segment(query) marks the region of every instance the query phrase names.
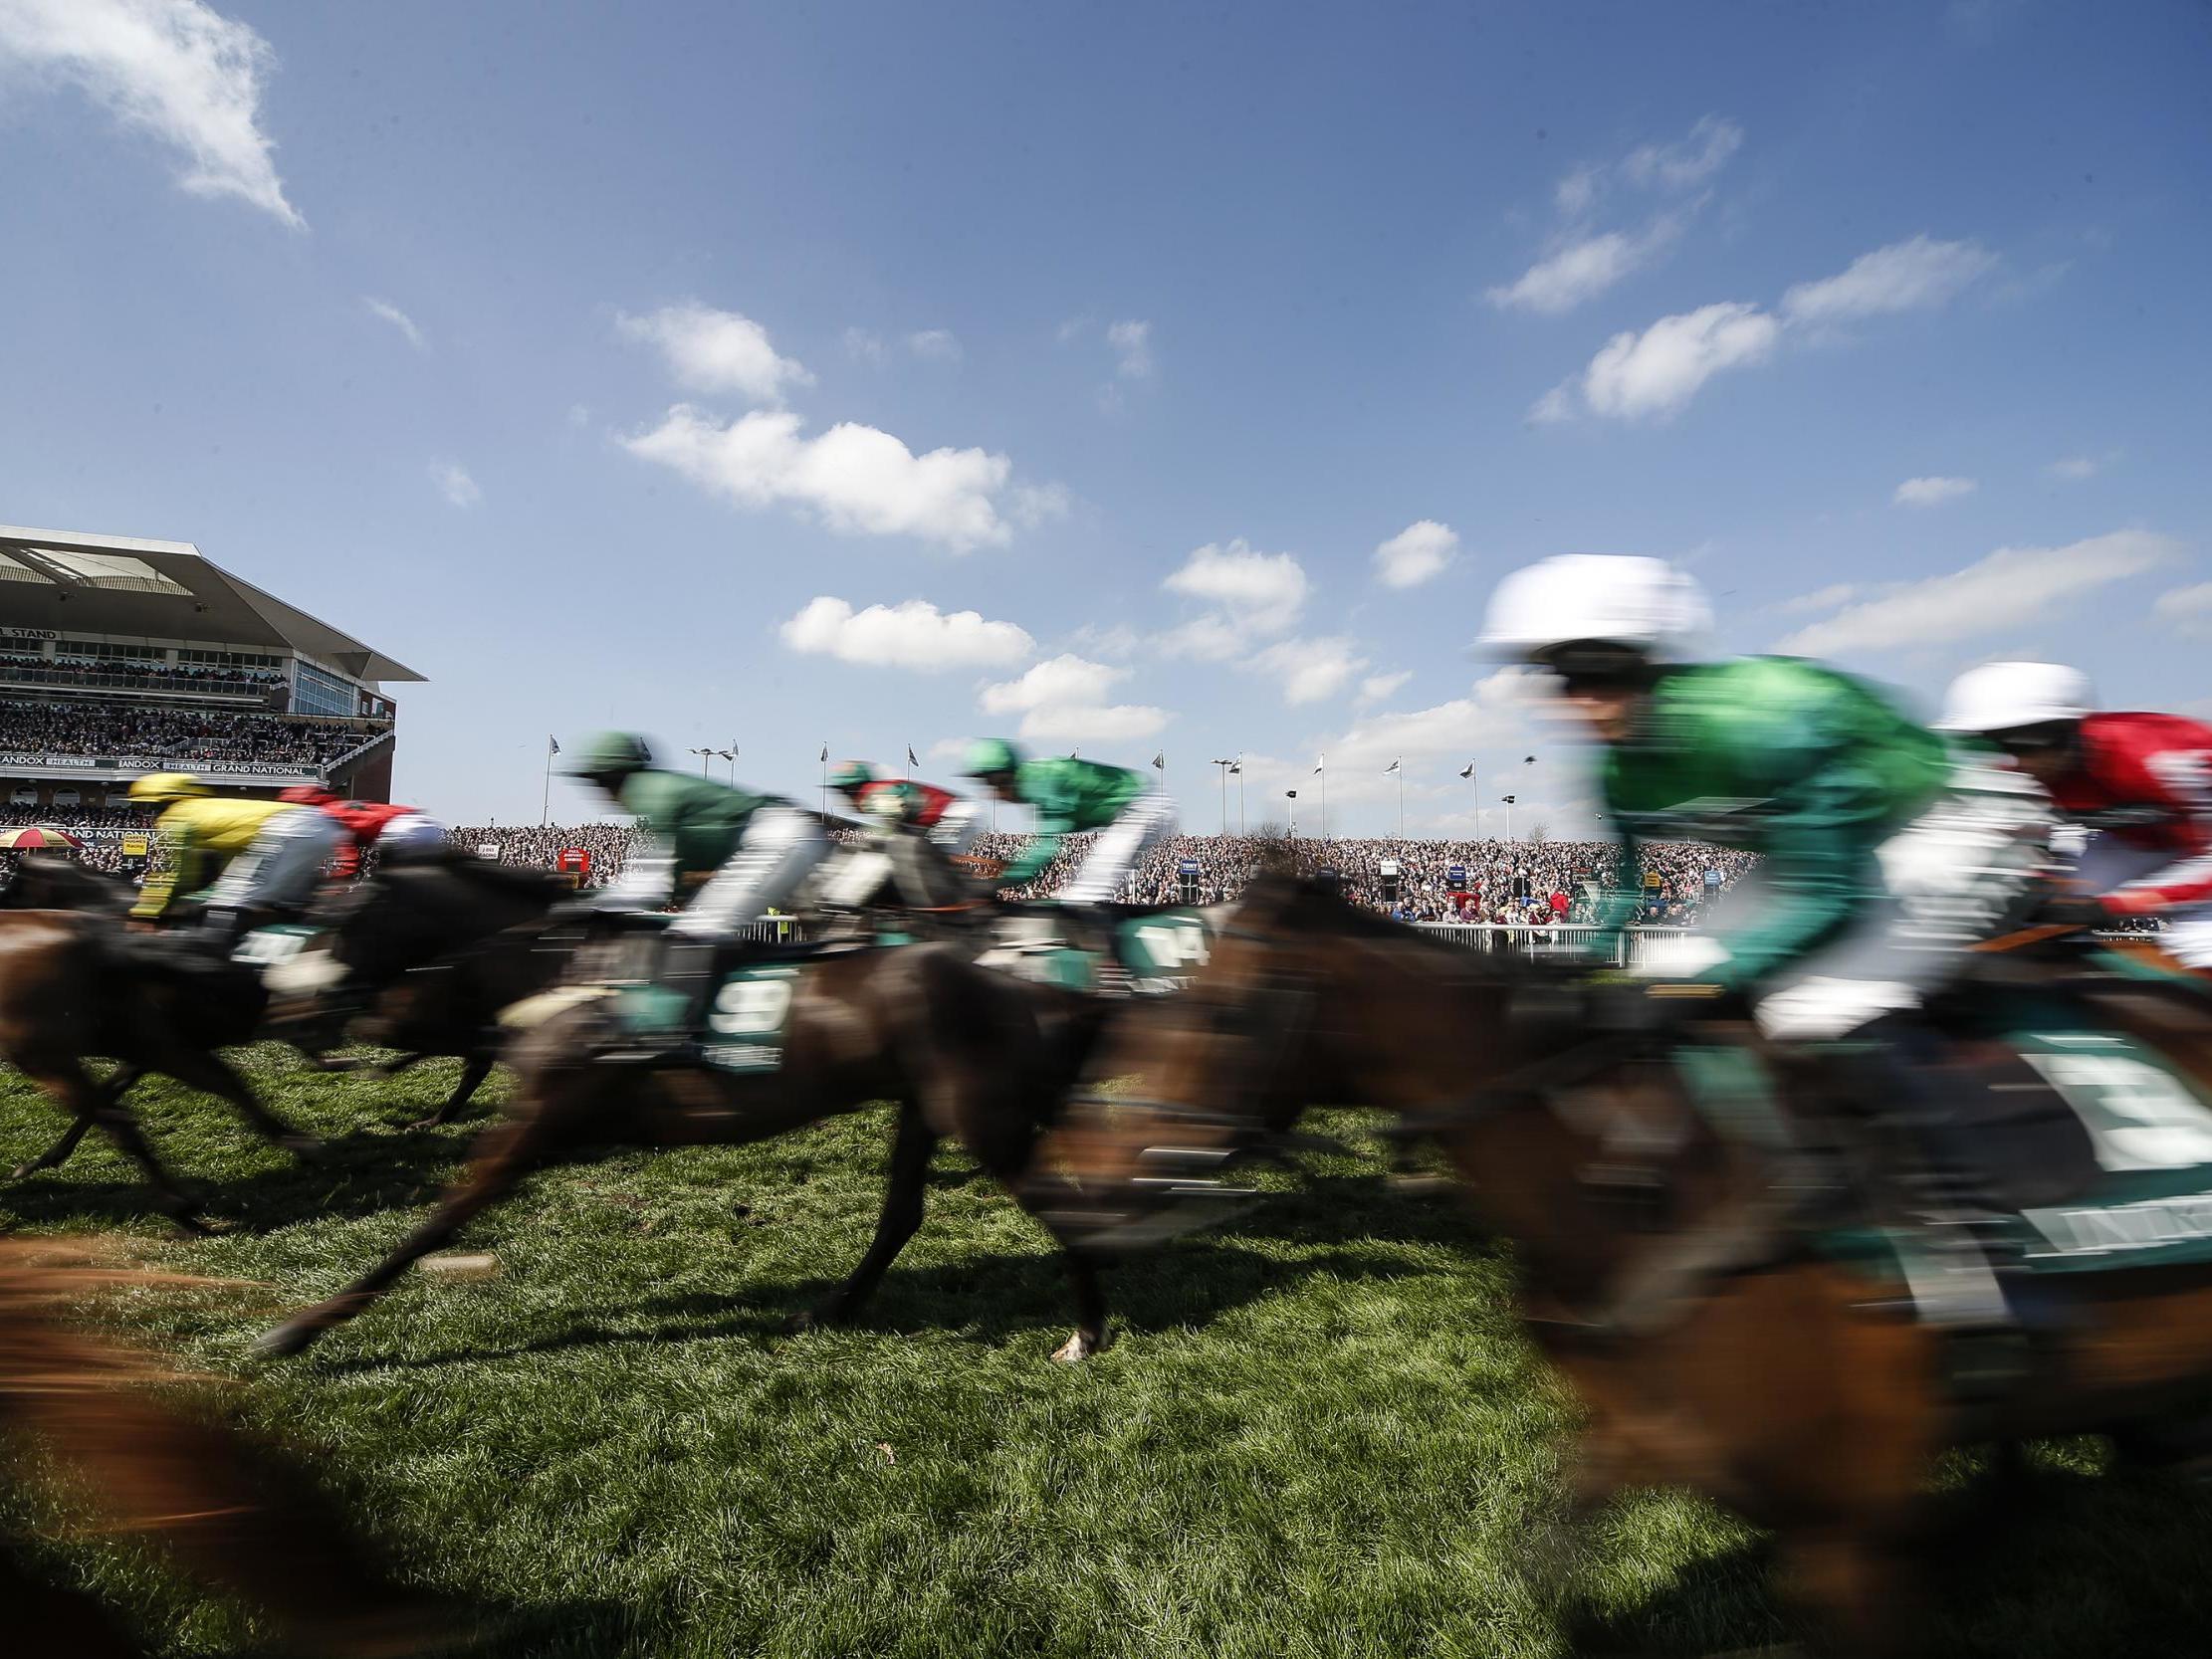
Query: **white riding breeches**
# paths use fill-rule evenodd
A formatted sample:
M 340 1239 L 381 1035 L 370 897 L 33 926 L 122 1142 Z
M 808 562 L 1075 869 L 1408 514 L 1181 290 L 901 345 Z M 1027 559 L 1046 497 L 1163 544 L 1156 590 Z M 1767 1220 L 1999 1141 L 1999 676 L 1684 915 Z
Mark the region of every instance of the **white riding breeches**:
M 338 849 L 346 833 L 335 819 L 317 808 L 302 806 L 271 817 L 244 852 L 235 857 L 209 891 L 207 906 L 212 910 L 244 911 L 264 908 L 297 909 L 308 904 L 325 869 Z
M 725 938 L 772 907 L 786 907 L 804 882 L 829 854 L 832 847 L 818 818 L 793 807 L 770 805 L 755 811 L 735 851 L 670 927 L 672 935 L 693 938 Z
M 1073 905 L 1100 905 L 1122 900 L 1128 877 L 1147 852 L 1174 834 L 1177 815 L 1172 801 L 1163 794 L 1146 794 L 1132 801 L 1095 839 L 1086 857 L 1057 896 L 1063 903 Z
M 1755 1014 L 1761 1029 L 1775 1041 L 1832 1041 L 1887 1013 L 1908 1011 L 1960 972 L 1967 951 L 2015 922 L 2044 863 L 2050 809 L 2039 788 L 2020 774 L 1976 764 L 1960 764 L 1945 795 L 1877 849 L 1883 890 L 1869 895 L 1859 921 L 1841 935 L 1777 976 L 1756 1003 Z
M 2140 847 L 2107 833 L 2096 833 L 2074 869 L 2075 878 L 2090 892 L 2104 896 L 2180 863 L 2170 850 Z M 2169 954 L 2192 968 L 2212 968 L 2212 903 L 2171 907 L 2156 913 L 2164 928 L 2157 936 L 2159 945 Z
M 972 850 L 975 842 L 988 826 L 988 812 L 984 802 L 964 799 L 952 803 L 927 832 L 928 838 L 947 858 L 966 857 Z

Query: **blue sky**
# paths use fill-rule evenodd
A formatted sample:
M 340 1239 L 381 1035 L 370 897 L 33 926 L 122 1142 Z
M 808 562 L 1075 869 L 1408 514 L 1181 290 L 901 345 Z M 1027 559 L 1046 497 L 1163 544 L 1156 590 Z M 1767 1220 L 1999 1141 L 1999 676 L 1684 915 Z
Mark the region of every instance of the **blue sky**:
M 0 521 L 182 539 L 431 676 L 403 693 L 398 791 L 449 818 L 536 818 L 546 734 L 632 725 L 673 750 L 735 741 L 757 786 L 810 791 L 819 748 L 892 760 L 986 731 L 1140 764 L 1164 747 L 1191 828 L 1217 824 L 1216 755 L 1246 753 L 1253 818 L 1328 760 L 1333 829 L 1389 831 L 1403 753 L 1409 831 L 1465 833 L 1473 802 L 1512 789 L 1557 834 L 1581 821 L 1584 760 L 1465 649 L 1501 573 L 1557 550 L 1685 557 L 1713 591 L 1727 648 L 1807 650 L 1931 696 L 1957 668 L 1998 655 L 2054 655 L 2089 668 L 2112 704 L 2212 710 L 2200 661 L 2212 629 L 2203 273 L 2212 267 L 2212 23 L 2197 5 L 1266 7 L 778 7 L 0 0 Z M 556 781 L 555 816 L 588 807 Z

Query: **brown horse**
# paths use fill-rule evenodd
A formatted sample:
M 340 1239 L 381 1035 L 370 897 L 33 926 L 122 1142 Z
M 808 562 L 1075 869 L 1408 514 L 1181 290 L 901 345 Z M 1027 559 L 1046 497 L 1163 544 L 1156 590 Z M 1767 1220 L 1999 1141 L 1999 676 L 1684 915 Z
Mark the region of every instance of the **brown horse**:
M 1177 1194 L 1206 1193 L 1220 1164 L 1313 1098 L 1394 1109 L 1431 1128 L 1492 1229 L 1512 1242 L 1524 1273 L 1519 1307 L 1530 1336 L 1588 1406 L 1574 1497 L 1579 1512 L 1633 1485 L 1686 1485 L 1773 1529 L 1790 1588 L 1819 1629 L 1846 1651 L 1889 1653 L 1912 1625 L 1910 1556 L 1929 1517 L 1923 1487 L 1934 1459 L 1953 1444 L 2173 1425 L 2212 1397 L 2212 1270 L 2188 1267 L 2066 1275 L 2065 1314 L 2037 1336 L 2016 1377 L 1989 1398 L 1952 1389 L 1952 1340 L 1912 1316 L 1909 1293 L 1813 1250 L 1792 1154 L 1761 1132 L 1723 1133 L 1691 1103 L 1674 1063 L 1653 1043 L 1597 1038 L 1575 1018 L 1572 987 L 1532 964 L 1440 946 L 1278 876 L 1254 886 L 1181 1003 L 1103 1045 L 1096 1076 L 1141 1075 L 1142 1097 L 1072 1112 L 1039 1149 L 1037 1191 L 1065 1238 L 1099 1247 L 1130 1230 L 1173 1231 Z M 2113 979 L 2090 987 L 2107 1015 L 2212 1078 L 2205 1013 L 2185 1000 Z M 1755 1045 L 1749 1028 L 1710 1027 L 1703 1039 Z
M 59 912 L 0 911 L 0 1054 L 75 1118 L 70 1135 L 19 1174 L 58 1164 L 87 1127 L 98 1128 L 140 1167 L 158 1208 L 188 1230 L 201 1230 L 190 1198 L 157 1158 L 122 1099 L 122 1092 L 144 1072 L 158 1072 L 225 1100 L 262 1136 L 307 1162 L 321 1156 L 321 1142 L 273 1115 L 215 1049 L 250 1040 L 264 1001 L 252 972 L 190 951 L 163 937 L 127 933 L 111 919 Z M 96 1085 L 83 1065 L 92 1056 L 121 1061 L 114 1075 Z
M 0 1240 L 0 1434 L 37 1440 L 73 1480 L 72 1492 L 95 1509 L 105 1530 L 148 1539 L 200 1581 L 266 1610 L 305 1651 L 363 1656 L 401 1654 L 444 1643 L 467 1628 L 459 1609 L 390 1583 L 325 1504 L 296 1476 L 222 1426 L 186 1417 L 153 1397 L 152 1385 L 171 1379 L 151 1358 L 85 1335 L 59 1316 L 62 1306 L 111 1286 L 190 1282 L 111 1269 L 36 1240 Z M 29 1659 L 117 1659 L 140 1652 L 91 1597 L 50 1585 L 0 1554 L 0 1610 L 13 1652 Z
M 851 1276 L 811 1315 L 809 1323 L 842 1323 L 853 1316 L 922 1221 L 928 1161 L 940 1139 L 958 1139 L 990 1173 L 1010 1186 L 1027 1164 L 1037 1136 L 1055 1112 L 1109 1011 L 1105 1002 L 976 967 L 957 946 L 929 943 L 798 958 L 777 1066 L 758 1073 L 630 1063 L 604 999 L 569 1007 L 525 1037 L 509 1057 L 519 1082 L 503 1118 L 480 1137 L 465 1175 L 423 1223 L 381 1263 L 341 1292 L 296 1316 L 261 1340 L 264 1352 L 293 1353 L 374 1302 L 414 1261 L 439 1248 L 538 1166 L 615 1144 L 728 1144 L 763 1140 L 885 1100 L 900 1106 L 886 1193 L 874 1240 Z M 1054 1357 L 1072 1361 L 1096 1351 L 1106 1341 L 1103 1294 L 1090 1261 L 1069 1255 L 1079 1325 Z

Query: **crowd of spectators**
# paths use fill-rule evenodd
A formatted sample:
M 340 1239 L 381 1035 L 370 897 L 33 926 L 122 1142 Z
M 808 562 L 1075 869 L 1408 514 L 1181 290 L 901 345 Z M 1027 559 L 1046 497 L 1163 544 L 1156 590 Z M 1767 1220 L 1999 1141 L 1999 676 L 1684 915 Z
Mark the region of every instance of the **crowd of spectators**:
M 597 822 L 574 826 L 504 825 L 456 826 L 449 832 L 454 843 L 470 854 L 485 846 L 498 846 L 498 862 L 553 870 L 561 852 L 579 848 L 590 857 L 584 886 L 599 886 L 612 882 L 620 873 L 634 832 L 627 826 Z
M 191 695 L 282 697 L 289 684 L 283 672 L 263 669 L 177 666 L 126 659 L 88 661 L 0 653 L 0 679 L 16 683 L 131 688 Z
M 342 722 L 215 710 L 0 701 L 0 750 L 156 757 L 187 769 L 196 762 L 292 762 L 313 765 L 338 757 L 365 740 L 363 727 Z

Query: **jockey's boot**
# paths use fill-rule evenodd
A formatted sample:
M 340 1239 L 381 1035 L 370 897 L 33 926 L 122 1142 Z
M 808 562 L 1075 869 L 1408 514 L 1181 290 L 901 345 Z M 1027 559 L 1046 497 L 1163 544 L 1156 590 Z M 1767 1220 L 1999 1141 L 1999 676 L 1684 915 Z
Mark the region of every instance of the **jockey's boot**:
M 1887 1167 L 1884 1172 L 1905 1216 L 1916 1224 L 1902 1264 L 1920 1320 L 1954 1337 L 1949 1362 L 1951 1386 L 1968 1399 L 1992 1395 L 2017 1378 L 2025 1364 L 2026 1332 L 2015 1297 L 2028 1274 L 1983 1176 L 1956 1151 L 1936 1037 L 1923 1024 L 1892 1014 L 1858 1031 L 1846 1053 L 1846 1080 L 1856 1107 L 1875 1126 Z

